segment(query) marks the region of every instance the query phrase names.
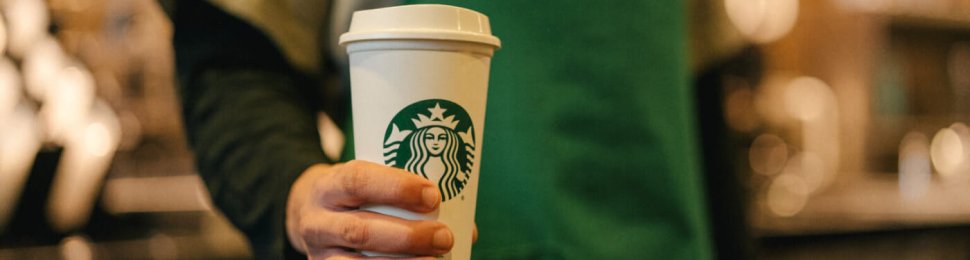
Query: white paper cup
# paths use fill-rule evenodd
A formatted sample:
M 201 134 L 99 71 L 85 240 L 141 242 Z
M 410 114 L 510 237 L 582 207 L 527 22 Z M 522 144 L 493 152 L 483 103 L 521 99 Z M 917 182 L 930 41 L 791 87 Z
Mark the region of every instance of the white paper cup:
M 438 186 L 443 200 L 438 211 L 430 214 L 419 214 L 388 206 L 374 205 L 364 209 L 409 219 L 437 220 L 447 225 L 453 231 L 455 243 L 451 253 L 444 255 L 444 259 L 470 259 L 476 197 L 478 187 L 489 67 L 492 54 L 501 44 L 491 33 L 487 17 L 475 11 L 446 5 L 407 5 L 402 6 L 354 12 L 349 32 L 341 35 L 340 44 L 346 46 L 350 59 L 355 150 L 357 159 L 402 168 L 430 180 Z M 387 255 L 374 252 L 363 252 L 369 255 Z

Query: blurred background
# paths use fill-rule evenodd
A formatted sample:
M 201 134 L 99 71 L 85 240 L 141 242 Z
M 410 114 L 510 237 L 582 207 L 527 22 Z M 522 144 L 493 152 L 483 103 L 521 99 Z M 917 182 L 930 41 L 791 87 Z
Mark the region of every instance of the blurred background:
M 705 162 L 708 200 L 718 254 L 723 257 L 803 259 L 970 259 L 970 149 L 970 102 L 970 0 L 743 0 L 699 1 L 691 2 L 691 40 L 693 72 Z
M 692 71 L 706 174 L 706 190 L 716 252 L 720 258 L 911 258 L 970 259 L 970 195 L 970 41 L 970 0 L 696 0 L 688 1 Z M 207 258 L 248 258 L 250 254 L 246 239 L 212 207 L 186 144 L 174 84 L 170 23 L 166 14 L 174 0 L 4 0 L 0 2 L 0 196 L 0 259 Z
M 0 259 L 83 259 L 128 258 L 151 259 L 199 258 L 244 258 L 250 255 L 246 239 L 212 207 L 205 186 L 196 174 L 183 132 L 173 73 L 172 27 L 164 10 L 173 1 L 135 0 L 4 0 L 0 2 L 0 49 L 5 54 L 0 60 L 0 215 Z

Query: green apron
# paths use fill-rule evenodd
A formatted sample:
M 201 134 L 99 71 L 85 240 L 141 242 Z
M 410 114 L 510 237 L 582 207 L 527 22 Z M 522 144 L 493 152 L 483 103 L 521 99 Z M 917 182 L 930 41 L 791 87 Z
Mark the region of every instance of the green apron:
M 710 259 L 712 254 L 703 205 L 701 172 L 688 77 L 685 3 L 669 0 L 647 1 L 500 1 L 418 0 L 411 3 L 439 3 L 467 7 L 490 16 L 493 33 L 502 40 L 502 47 L 493 58 L 484 138 L 477 221 L 481 236 L 472 251 L 475 259 Z

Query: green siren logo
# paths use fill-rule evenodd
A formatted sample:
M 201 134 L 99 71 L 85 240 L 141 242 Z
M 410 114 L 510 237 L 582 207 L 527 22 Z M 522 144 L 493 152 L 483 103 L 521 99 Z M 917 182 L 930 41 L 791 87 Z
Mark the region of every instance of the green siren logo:
M 476 144 L 474 137 L 474 128 L 467 112 L 459 105 L 450 101 L 439 99 L 430 99 L 413 103 L 397 113 L 386 130 L 384 141 L 384 161 L 386 165 L 401 168 L 421 176 L 436 183 L 442 195 L 442 201 L 446 201 L 459 195 L 470 178 Z

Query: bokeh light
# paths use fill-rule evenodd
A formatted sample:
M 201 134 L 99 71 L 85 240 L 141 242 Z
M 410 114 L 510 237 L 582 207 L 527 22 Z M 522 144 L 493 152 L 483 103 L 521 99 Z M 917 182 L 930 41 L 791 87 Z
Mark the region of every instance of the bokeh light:
M 781 174 L 773 180 L 768 189 L 766 202 L 769 209 L 772 213 L 778 216 L 785 217 L 793 216 L 801 212 L 807 202 L 810 191 L 805 182 L 800 176 L 792 174 Z
M 970 129 L 964 123 L 957 122 L 950 125 L 949 128 L 959 137 L 961 146 L 963 151 L 963 156 L 960 160 L 960 162 L 957 166 L 956 173 L 960 176 L 966 177 L 970 177 Z
M 803 121 L 807 121 L 819 118 L 831 104 L 834 104 L 834 95 L 829 86 L 819 79 L 811 77 L 800 77 L 791 81 L 788 86 L 785 93 L 785 98 L 786 110 L 794 117 Z
M 325 155 L 333 160 L 339 160 L 342 150 L 343 152 L 345 141 L 345 137 L 339 126 L 324 112 L 320 112 L 317 117 L 318 127 L 318 132 L 320 136 L 321 146 Z
M 40 101 L 44 101 L 47 90 L 53 87 L 56 82 L 58 75 L 64 66 L 67 58 L 64 53 L 57 40 L 52 37 L 44 37 L 36 44 L 30 48 L 27 54 L 23 59 L 22 65 L 24 77 L 24 82 L 27 92 L 31 98 Z
M 900 194 L 904 201 L 914 201 L 924 196 L 928 190 L 931 180 L 932 168 L 931 170 L 929 140 L 927 136 L 918 132 L 911 132 L 906 134 L 900 142 L 899 151 L 899 164 L 898 168 L 899 172 L 899 188 Z
M 48 218 L 56 230 L 64 232 L 76 229 L 86 223 L 89 217 L 97 195 L 101 189 L 103 181 L 113 156 L 106 156 L 114 153 L 118 145 L 121 136 L 119 123 L 116 114 L 105 104 L 97 101 L 90 110 L 90 114 L 83 118 L 83 127 L 77 127 L 78 131 L 70 132 L 66 137 L 64 144 L 64 152 L 53 182 L 47 210 Z
M 6 18 L 7 32 L 7 46 L 11 55 L 20 58 L 38 41 L 42 39 L 47 34 L 49 23 L 49 16 L 45 1 L 27 0 L 6 0 L 2 2 L 2 14 Z
M 84 140 L 85 144 L 84 147 L 89 154 L 94 157 L 106 157 L 112 150 L 111 134 L 103 122 L 93 122 L 84 129 Z
M 769 134 L 763 134 L 754 139 L 749 151 L 749 162 L 751 167 L 755 172 L 766 175 L 771 175 L 779 173 L 785 166 L 788 156 L 788 147 L 784 140 L 775 135 Z
M 64 260 L 89 260 L 94 259 L 94 250 L 90 241 L 84 237 L 76 235 L 65 237 L 61 242 L 61 255 Z
M 930 150 L 931 159 L 934 167 L 940 175 L 947 177 L 956 174 L 965 158 L 966 148 L 957 132 L 950 128 L 945 128 L 938 131 L 934 136 L 931 143 Z
M 63 142 L 67 135 L 75 129 L 81 129 L 83 121 L 90 110 L 95 98 L 95 91 L 94 80 L 88 71 L 78 64 L 65 67 L 59 72 L 53 89 L 45 97 L 44 105 L 40 110 L 46 124 L 49 138 L 56 142 Z
M 774 41 L 780 38 L 789 32 L 794 26 L 798 16 L 799 8 L 799 4 L 798 0 L 724 0 L 725 8 L 729 18 L 741 34 L 751 41 L 758 43 L 766 43 Z

